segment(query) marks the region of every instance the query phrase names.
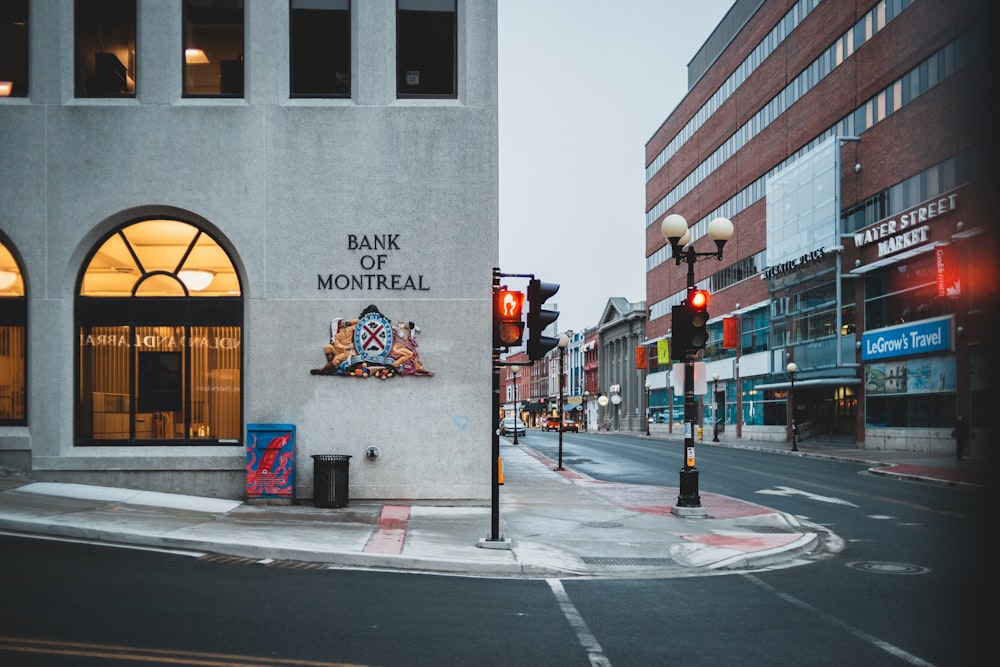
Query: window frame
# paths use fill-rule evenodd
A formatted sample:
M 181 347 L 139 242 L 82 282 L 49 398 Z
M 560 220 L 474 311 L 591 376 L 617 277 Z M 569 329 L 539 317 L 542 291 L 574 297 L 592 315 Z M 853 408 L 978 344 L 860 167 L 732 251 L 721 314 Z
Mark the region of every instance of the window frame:
M 30 36 L 29 31 L 31 10 L 29 0 L 5 0 L 0 7 L 0 80 L 11 85 L 6 93 L 0 91 L 0 96 L 22 98 L 28 96 L 30 72 L 29 68 Z M 23 36 L 18 36 L 19 31 Z
M 182 97 L 188 99 L 241 99 L 245 97 L 246 89 L 246 55 L 247 51 L 246 38 L 246 3 L 242 0 L 232 0 L 238 5 L 239 19 L 239 60 L 219 60 L 219 90 L 211 92 L 192 92 L 194 75 L 201 73 L 194 70 L 189 71 L 190 67 L 209 65 L 214 66 L 211 59 L 206 62 L 189 62 L 186 51 L 190 48 L 198 48 L 204 57 L 210 55 L 196 45 L 209 46 L 205 43 L 193 41 L 193 34 L 197 26 L 210 24 L 191 24 L 192 16 L 191 0 L 183 0 L 182 9 L 182 34 L 180 54 L 182 69 Z M 233 91 L 226 91 L 224 63 L 239 62 L 238 77 L 232 80 Z M 237 6 L 223 8 L 236 11 Z M 218 58 L 217 52 L 213 51 L 213 56 Z M 236 74 L 234 67 L 232 74 Z
M 79 99 L 122 98 L 127 99 L 136 97 L 137 81 L 138 41 L 137 33 L 138 13 L 137 0 L 74 0 L 73 39 L 74 67 L 74 97 Z M 99 51 L 94 52 L 95 63 L 93 67 L 83 61 L 95 37 L 89 30 L 84 32 L 85 27 L 94 30 Z M 106 41 L 105 31 L 123 31 L 126 35 L 123 53 L 121 38 Z M 115 92 L 110 89 L 119 77 L 124 87 Z M 123 23 L 113 20 L 124 10 L 128 12 Z M 107 43 L 114 44 L 113 50 L 103 51 Z M 93 25 L 82 25 L 93 20 Z
M 458 0 L 396 0 L 396 99 L 458 99 L 458 41 Z M 402 60 L 410 56 L 410 49 L 405 48 L 404 40 L 409 34 L 408 25 L 418 13 L 430 10 L 401 8 L 401 4 L 422 3 L 429 5 L 450 2 L 452 9 L 436 12 L 442 14 L 450 14 L 451 45 L 450 64 L 451 76 L 450 87 L 447 92 L 437 89 L 430 91 L 407 91 L 406 87 L 414 84 L 407 84 L 408 74 L 415 71 L 419 75 L 421 70 L 415 70 L 408 66 L 404 66 Z M 418 49 L 422 53 L 426 53 L 427 49 Z
M 243 291 L 241 286 L 237 295 L 208 295 L 183 288 L 178 292 L 163 296 L 137 295 L 143 282 L 159 276 L 168 276 L 183 284 L 178 275 L 203 234 L 224 251 L 231 264 L 233 260 L 215 237 L 197 223 L 165 216 L 131 220 L 116 227 L 95 243 L 78 276 L 74 309 L 74 334 L 79 338 L 74 348 L 74 446 L 169 446 L 242 445 L 244 438 L 244 375 L 245 359 L 242 343 L 245 332 Z M 131 227 L 150 220 L 171 221 L 196 229 L 184 257 L 173 272 L 148 269 L 142 265 L 131 290 L 109 295 L 84 295 L 84 280 L 95 258 L 114 237 L 122 237 L 132 257 L 138 258 L 147 251 L 132 248 L 127 233 Z M 182 404 L 179 414 L 180 423 L 171 415 L 171 437 L 138 431 L 139 411 L 139 361 L 142 353 L 149 352 L 177 352 L 181 354 Z M 119 340 L 127 349 L 117 359 L 123 366 L 112 372 L 118 375 L 105 384 L 115 386 L 116 391 L 94 389 L 93 371 L 88 372 L 83 366 L 93 363 L 93 357 L 84 360 L 85 334 L 96 328 L 119 329 Z M 195 385 L 194 355 L 205 348 L 205 359 L 197 361 L 216 371 L 208 351 L 214 347 L 223 350 L 228 343 L 235 350 L 239 380 L 235 390 L 223 380 L 207 389 Z M 195 420 L 199 401 L 226 400 L 221 394 L 224 387 L 227 392 L 237 392 L 236 414 L 224 437 L 208 431 L 200 435 L 197 426 L 212 423 L 208 418 Z M 128 425 L 125 437 L 99 437 L 94 423 L 98 412 L 124 415 Z M 169 345 L 137 343 L 137 334 L 151 328 L 173 329 L 180 332 Z M 222 329 L 235 328 L 233 342 L 224 343 L 191 333 L 197 329 Z M 95 392 L 118 400 L 115 409 L 97 410 Z
M 352 97 L 353 79 L 352 41 L 353 7 L 351 0 L 333 0 L 346 4 L 346 9 L 325 9 L 327 10 L 297 8 L 293 5 L 299 0 L 289 0 L 289 97 L 293 99 L 348 99 Z M 297 63 L 298 58 L 305 55 L 309 50 L 314 55 L 334 53 L 339 50 L 341 59 L 346 55 L 347 76 L 346 81 L 346 89 L 337 90 L 336 69 L 334 69 L 334 82 L 332 90 L 322 91 L 306 91 L 301 88 L 297 91 L 297 72 L 302 73 L 301 63 Z M 310 43 L 303 44 L 297 40 L 296 12 L 319 12 L 322 11 L 346 14 L 346 39 L 339 42 L 334 38 L 335 48 L 324 47 L 322 44 Z M 335 24 L 340 17 L 329 16 L 327 20 Z M 336 57 L 329 60 L 335 67 L 338 62 Z M 299 39 L 308 39 L 303 35 L 298 35 Z M 314 25 L 320 23 L 317 21 L 309 24 Z

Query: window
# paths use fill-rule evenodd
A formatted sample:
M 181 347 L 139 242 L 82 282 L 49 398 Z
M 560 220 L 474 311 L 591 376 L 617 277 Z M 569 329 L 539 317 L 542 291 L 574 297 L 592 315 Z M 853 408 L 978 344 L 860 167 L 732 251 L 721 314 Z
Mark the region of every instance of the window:
M 28 79 L 28 0 L 7 0 L 0 4 L 0 97 L 27 97 Z
M 136 56 L 136 0 L 75 0 L 75 97 L 135 97 Z
M 26 425 L 25 384 L 26 334 L 27 310 L 22 273 L 13 255 L 0 239 L 0 425 Z
M 351 51 L 350 0 L 291 0 L 290 23 L 290 94 L 294 97 L 349 97 L 351 92 Z
M 195 226 L 179 220 L 155 219 L 132 223 L 109 235 L 93 254 L 81 279 L 76 308 L 78 343 L 77 356 L 76 445 L 157 445 L 240 444 L 242 429 L 241 372 L 242 301 L 240 283 L 229 256 L 215 240 Z
M 183 53 L 184 71 L 184 96 L 240 97 L 244 95 L 244 13 L 242 0 L 184 0 L 184 49 Z
M 455 0 L 397 0 L 397 97 L 457 97 L 457 16 Z

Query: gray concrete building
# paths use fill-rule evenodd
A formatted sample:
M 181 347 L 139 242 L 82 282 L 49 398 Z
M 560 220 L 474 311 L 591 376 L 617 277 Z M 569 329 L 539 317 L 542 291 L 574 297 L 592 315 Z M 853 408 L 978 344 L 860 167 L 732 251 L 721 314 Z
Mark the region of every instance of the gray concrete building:
M 490 497 L 491 269 L 498 261 L 497 10 L 493 0 L 217 1 L 84 3 L 67 0 L 12 0 L 0 14 L 6 45 L 0 55 L 0 370 L 0 474 L 224 497 L 312 497 L 314 455 L 349 455 L 351 498 L 482 499 Z M 273 430 L 289 436 L 262 443 L 257 436 Z

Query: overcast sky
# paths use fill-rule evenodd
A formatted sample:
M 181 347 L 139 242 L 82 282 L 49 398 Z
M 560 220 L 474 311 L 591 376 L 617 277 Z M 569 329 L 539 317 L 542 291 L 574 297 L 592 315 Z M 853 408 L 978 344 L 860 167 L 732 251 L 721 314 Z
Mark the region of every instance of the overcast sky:
M 561 289 L 549 302 L 559 305 L 558 331 L 581 330 L 597 324 L 609 297 L 623 297 L 633 302 L 645 300 L 644 191 L 645 144 L 682 99 L 687 89 L 687 64 L 732 5 L 732 0 L 499 0 L 499 179 L 500 267 L 503 273 L 531 273 L 546 282 L 560 283 Z

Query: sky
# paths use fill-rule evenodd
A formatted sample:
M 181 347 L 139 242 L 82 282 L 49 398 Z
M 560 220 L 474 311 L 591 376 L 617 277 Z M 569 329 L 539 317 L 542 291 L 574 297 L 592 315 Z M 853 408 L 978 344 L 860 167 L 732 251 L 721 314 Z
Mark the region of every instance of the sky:
M 729 0 L 498 0 L 499 40 L 499 266 L 502 273 L 533 274 L 542 281 L 560 284 L 559 292 L 545 303 L 558 305 L 558 331 L 580 331 L 598 324 L 609 298 L 622 297 L 633 302 L 645 300 L 645 145 L 687 92 L 687 65 L 735 1 Z M 526 287 L 526 282 L 514 278 L 505 281 L 511 288 Z

